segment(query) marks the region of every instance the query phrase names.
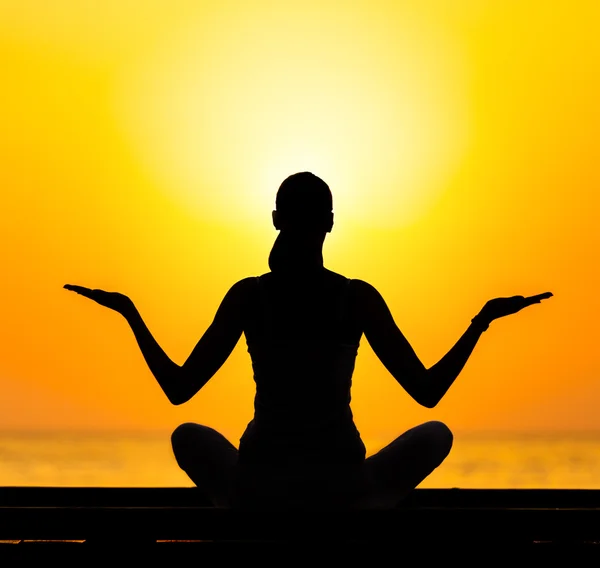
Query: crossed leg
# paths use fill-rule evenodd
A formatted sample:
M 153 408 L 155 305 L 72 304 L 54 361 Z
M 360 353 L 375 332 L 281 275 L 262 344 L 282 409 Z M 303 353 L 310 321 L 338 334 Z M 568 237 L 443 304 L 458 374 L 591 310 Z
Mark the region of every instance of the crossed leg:
M 319 496 L 339 493 L 339 485 L 343 478 L 336 478 L 326 469 L 319 467 L 315 469 L 298 467 L 288 468 L 279 464 L 240 466 L 238 460 L 238 450 L 219 432 L 207 426 L 193 423 L 184 423 L 176 428 L 171 436 L 172 449 L 179 466 L 216 507 L 229 507 L 233 506 L 245 508 L 276 509 L 287 505 L 297 508 L 303 505 L 303 501 L 310 499 L 312 503 L 319 502 Z
M 361 502 L 359 506 L 369 508 L 395 508 L 404 497 L 440 465 L 450 452 L 453 440 L 452 432 L 444 423 L 437 421 L 430 421 L 410 429 L 373 455 L 367 458 L 364 465 L 369 489 L 368 494 Z
M 187 474 L 197 487 L 202 489 L 214 506 L 219 507 L 230 507 L 236 467 L 238 459 L 238 450 L 222 434 L 207 426 L 191 423 L 184 423 L 176 428 L 172 434 L 171 439 L 173 451 L 178 464 Z
M 430 421 L 408 430 L 364 462 L 364 472 L 367 479 L 367 495 L 355 504 L 360 508 L 390 509 L 397 506 L 403 498 L 443 462 L 451 450 L 453 439 L 452 433 L 446 425 L 437 421 Z M 196 485 L 204 491 L 215 507 L 229 507 L 233 503 L 239 451 L 220 433 L 209 427 L 192 423 L 185 423 L 176 428 L 171 437 L 173 450 L 178 464 Z

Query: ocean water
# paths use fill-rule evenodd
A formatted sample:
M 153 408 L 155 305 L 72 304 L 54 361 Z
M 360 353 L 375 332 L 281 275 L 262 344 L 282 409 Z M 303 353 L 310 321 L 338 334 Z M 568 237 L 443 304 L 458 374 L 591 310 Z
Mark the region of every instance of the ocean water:
M 171 452 L 169 433 L 42 433 L 0 433 L 0 486 L 186 487 L 192 485 L 186 475 L 179 469 Z M 444 463 L 422 483 L 420 487 L 505 488 L 569 488 L 600 489 L 600 435 L 515 435 L 473 436 L 456 434 L 453 450 Z M 382 446 L 377 441 L 366 441 L 368 449 Z

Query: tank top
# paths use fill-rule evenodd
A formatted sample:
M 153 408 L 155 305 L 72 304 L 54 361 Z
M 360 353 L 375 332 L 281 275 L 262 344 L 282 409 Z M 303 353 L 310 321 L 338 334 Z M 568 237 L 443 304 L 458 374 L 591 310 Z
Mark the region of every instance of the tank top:
M 274 307 L 267 294 L 261 277 L 256 277 L 258 311 L 261 315 L 260 332 L 251 340 L 247 339 L 247 347 L 251 358 L 256 391 L 254 402 L 254 416 L 240 439 L 239 456 L 240 463 L 313 464 L 317 463 L 356 464 L 364 461 L 366 450 L 354 422 L 350 406 L 351 397 L 350 392 L 358 345 L 344 342 L 342 333 L 348 313 L 351 280 L 346 279 L 335 301 L 333 321 L 328 322 L 329 329 L 320 329 L 314 337 L 296 338 L 281 337 L 274 325 Z

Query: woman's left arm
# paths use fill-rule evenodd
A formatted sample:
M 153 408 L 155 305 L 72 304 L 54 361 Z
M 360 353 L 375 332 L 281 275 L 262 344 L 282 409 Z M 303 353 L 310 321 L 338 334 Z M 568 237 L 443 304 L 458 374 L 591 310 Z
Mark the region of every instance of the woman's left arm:
M 71 290 L 119 313 L 125 318 L 132 330 L 146 363 L 170 402 L 175 405 L 179 405 L 191 399 L 221 367 L 236 345 L 243 331 L 242 307 L 243 303 L 243 280 L 236 284 L 229 290 L 218 309 L 214 319 L 184 364 L 180 366 L 171 360 L 152 335 L 132 301 L 123 294 L 67 284 L 64 288 Z

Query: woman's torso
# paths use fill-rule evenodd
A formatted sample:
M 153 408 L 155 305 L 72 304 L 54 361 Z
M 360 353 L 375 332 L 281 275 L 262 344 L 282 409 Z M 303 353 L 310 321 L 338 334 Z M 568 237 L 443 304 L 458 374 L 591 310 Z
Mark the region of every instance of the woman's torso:
M 350 393 L 353 371 L 361 334 L 355 310 L 352 281 L 338 274 L 323 269 L 310 277 L 298 278 L 284 277 L 271 273 L 256 278 L 250 296 L 244 333 L 252 362 L 256 387 L 254 418 L 249 424 L 240 441 L 240 463 L 325 463 L 338 464 L 361 463 L 365 456 L 365 448 L 354 423 L 350 405 Z

